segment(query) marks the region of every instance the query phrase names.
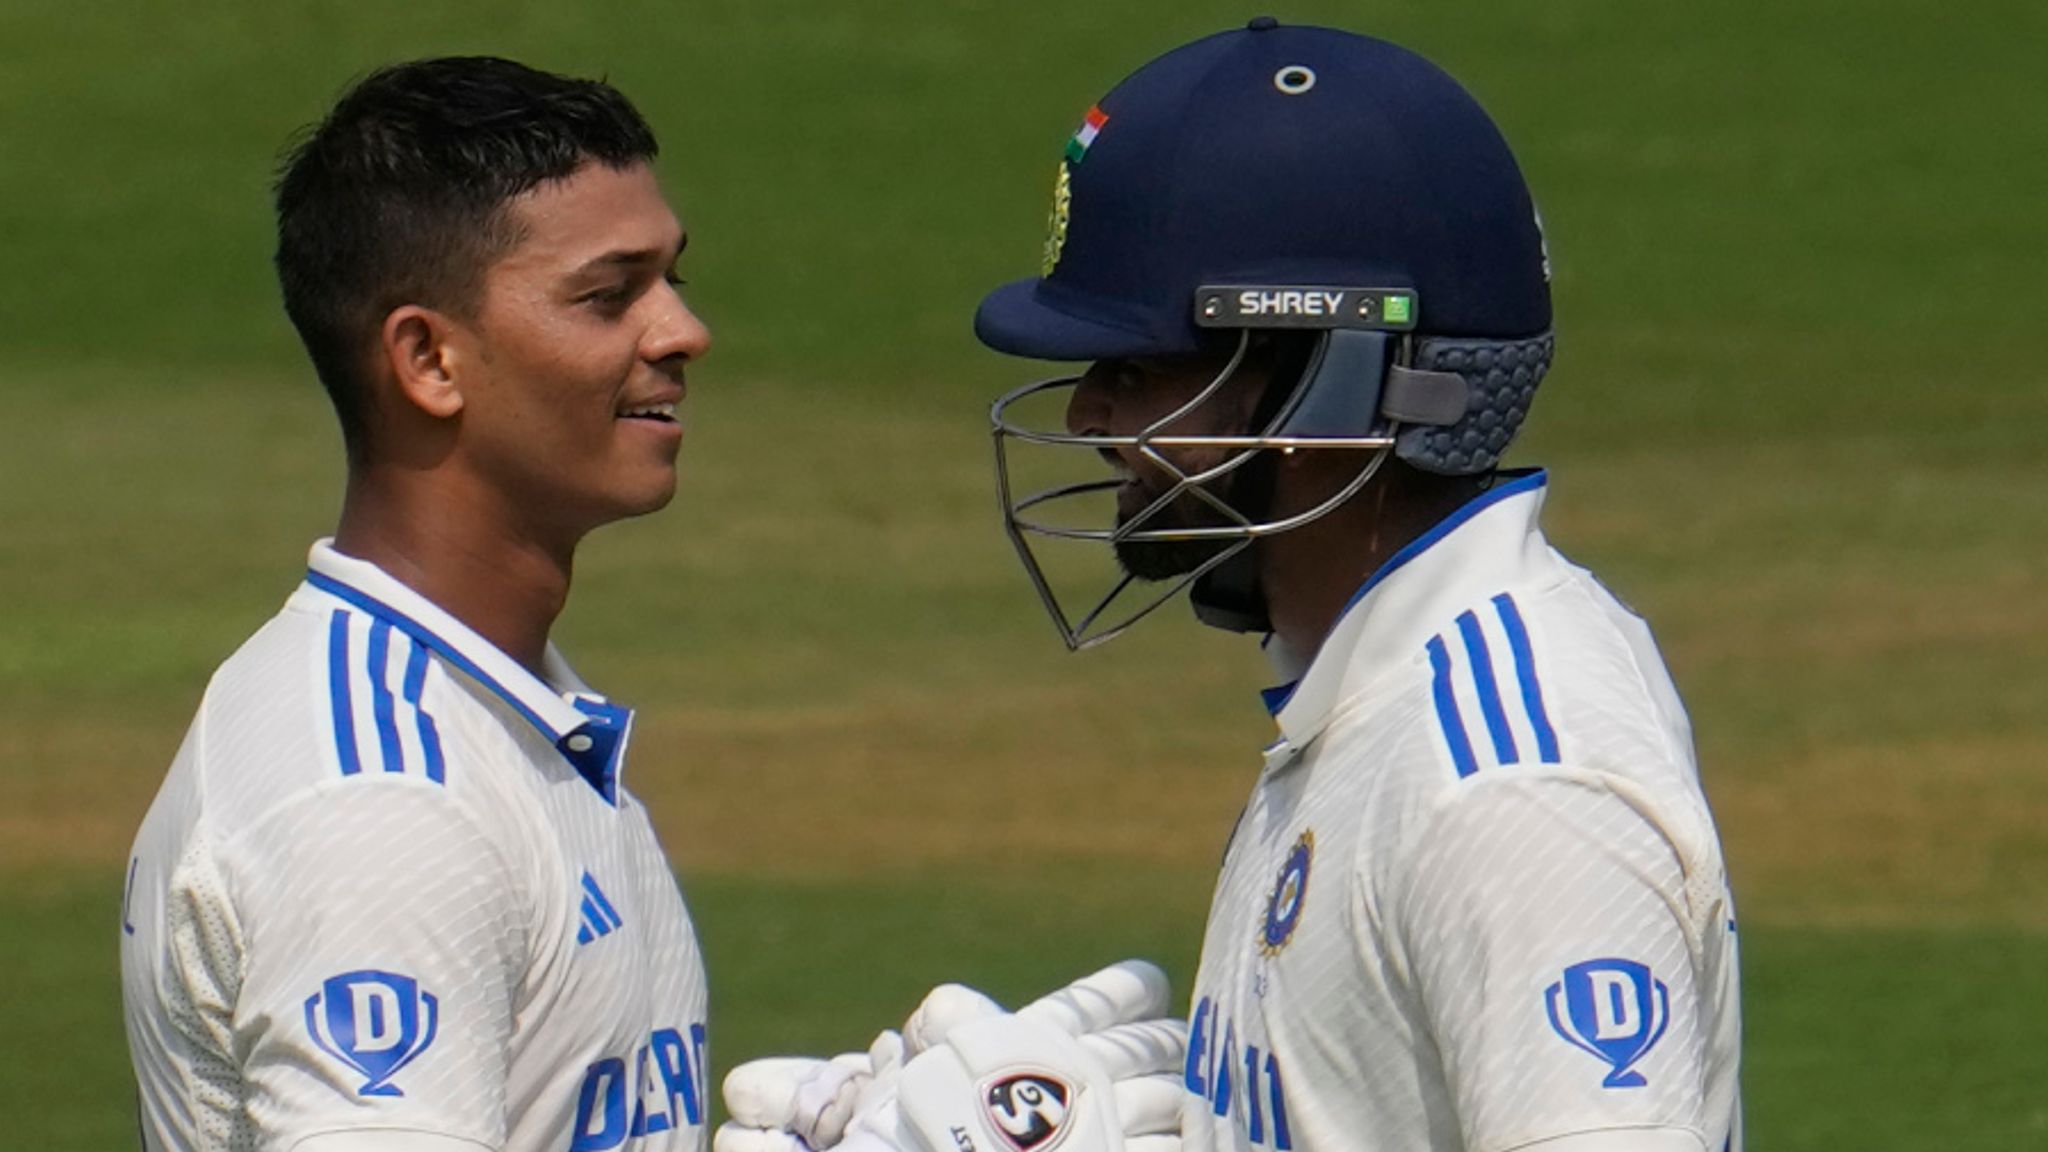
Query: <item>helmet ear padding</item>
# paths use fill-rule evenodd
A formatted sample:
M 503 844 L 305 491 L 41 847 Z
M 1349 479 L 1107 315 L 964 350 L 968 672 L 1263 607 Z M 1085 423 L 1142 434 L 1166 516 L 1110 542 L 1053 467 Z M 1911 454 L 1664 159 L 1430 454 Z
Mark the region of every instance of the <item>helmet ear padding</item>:
M 1444 475 L 1475 475 L 1494 469 L 1526 416 L 1535 391 L 1549 369 L 1554 353 L 1554 334 L 1547 333 L 1521 340 L 1426 337 L 1417 340 L 1413 366 L 1419 370 L 1457 374 L 1465 379 L 1471 395 L 1463 418 L 1443 426 L 1413 425 L 1398 434 L 1395 455 L 1418 469 Z

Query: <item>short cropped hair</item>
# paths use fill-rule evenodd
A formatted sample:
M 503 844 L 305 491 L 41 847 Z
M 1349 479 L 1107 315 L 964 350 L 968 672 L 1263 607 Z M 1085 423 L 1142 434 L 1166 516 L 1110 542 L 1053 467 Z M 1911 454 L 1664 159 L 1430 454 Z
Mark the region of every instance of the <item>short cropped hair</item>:
M 288 151 L 274 190 L 279 232 L 275 260 L 285 307 L 335 408 L 352 460 L 365 450 L 368 357 L 386 315 L 409 303 L 473 318 L 486 270 L 521 239 L 507 212 L 510 200 L 548 181 L 564 179 L 590 161 L 620 170 L 655 157 L 658 143 L 632 103 L 607 83 L 556 75 L 496 57 L 448 57 L 414 61 L 375 71 L 355 85 Z

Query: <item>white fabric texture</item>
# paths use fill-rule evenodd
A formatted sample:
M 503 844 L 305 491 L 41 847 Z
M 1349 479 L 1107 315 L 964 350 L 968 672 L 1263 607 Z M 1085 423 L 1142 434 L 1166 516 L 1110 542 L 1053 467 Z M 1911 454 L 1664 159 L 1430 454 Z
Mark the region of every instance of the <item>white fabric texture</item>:
M 1579 1133 L 1527 1145 L 1512 1152 L 1708 1152 L 1697 1133 L 1666 1128 L 1640 1129 L 1613 1129 Z
M 618 782 L 631 716 L 593 693 L 551 651 L 546 683 L 380 571 L 320 544 L 306 586 L 217 673 L 136 841 L 122 943 L 123 990 L 147 1148 L 188 1151 L 443 1147 L 692 1150 L 705 1146 L 706 995 L 702 965 L 688 913 L 644 810 Z
M 332 1133 L 308 1138 L 294 1147 L 290 1152 L 475 1152 L 485 1147 L 469 1141 L 421 1133 L 390 1130 L 363 1130 L 345 1133 Z
M 1188 1148 L 1472 1152 L 1615 1146 L 1605 1133 L 1640 1133 L 1649 1148 L 1741 1149 L 1735 922 L 1716 835 L 1698 780 L 1687 720 L 1645 625 L 1546 543 L 1538 526 L 1544 479 L 1539 473 L 1505 480 L 1392 561 L 1361 590 L 1276 716 L 1280 731 L 1230 845 L 1213 901 L 1192 1009 L 1184 1120 Z

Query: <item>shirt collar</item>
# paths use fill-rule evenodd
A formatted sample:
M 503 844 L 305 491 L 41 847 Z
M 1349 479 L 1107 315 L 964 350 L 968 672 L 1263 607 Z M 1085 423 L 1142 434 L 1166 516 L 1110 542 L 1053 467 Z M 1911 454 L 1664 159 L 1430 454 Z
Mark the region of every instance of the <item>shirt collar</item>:
M 1548 477 L 1541 469 L 1511 476 L 1471 500 L 1389 558 L 1357 589 L 1305 672 L 1290 686 L 1275 714 L 1285 749 L 1303 750 L 1319 736 L 1340 704 L 1379 671 L 1406 658 L 1442 625 L 1443 610 L 1502 591 L 1550 551 L 1538 525 Z
M 545 681 L 438 606 L 367 561 L 337 552 L 329 538 L 316 541 L 309 554 L 307 585 L 391 624 L 494 693 L 556 746 L 576 770 L 609 801 L 616 803 L 618 770 L 632 714 L 590 690 L 550 641 L 543 654 Z

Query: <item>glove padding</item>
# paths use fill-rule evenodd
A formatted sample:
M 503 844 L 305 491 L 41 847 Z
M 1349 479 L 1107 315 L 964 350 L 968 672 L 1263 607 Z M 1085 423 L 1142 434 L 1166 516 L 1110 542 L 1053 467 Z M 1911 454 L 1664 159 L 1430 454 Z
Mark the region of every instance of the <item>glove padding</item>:
M 1089 1057 L 1097 1061 L 1112 1083 L 1125 1152 L 1179 1152 L 1181 1145 L 1181 1116 L 1186 1094 L 1183 1079 L 1188 1037 L 1187 1022 L 1175 1019 L 1159 1019 L 1112 1027 L 1078 1037 L 1079 1044 Z
M 1144 1139 L 1147 1147 L 1178 1148 L 1180 1092 L 1165 1073 L 1178 1065 L 1185 1048 L 1185 1028 L 1177 1022 L 1156 1021 L 1115 1027 L 1080 1039 L 1037 1017 L 1021 1013 L 972 1021 L 952 1030 L 945 1043 L 910 1060 L 903 1068 L 898 1093 L 897 1148 L 905 1152 L 1124 1152 Z M 841 1149 L 858 1152 L 851 1140 Z
M 1156 1019 L 1166 1011 L 1171 989 L 1163 972 L 1147 961 L 1125 961 L 1082 978 L 1009 1016 L 988 996 L 957 984 L 942 985 L 930 992 L 899 1033 L 884 1031 L 866 1053 L 849 1053 L 830 1059 L 774 1057 L 736 1066 L 723 1085 L 729 1120 L 714 1134 L 714 1152 L 809 1152 L 838 1145 L 846 1152 L 894 1147 L 901 1127 L 897 1107 L 899 1073 L 904 1063 L 944 1044 L 953 1032 L 976 1021 L 1023 1018 L 1077 1041 L 1111 1080 L 1127 1133 L 1147 1138 L 1127 1145 L 1131 1152 L 1167 1152 L 1178 1147 L 1178 1071 L 1185 1044 L 1185 1025 Z
M 896 1121 L 894 1107 L 897 1076 L 905 1060 L 940 1042 L 949 1031 L 968 1020 L 1005 1014 L 1003 1007 L 985 994 L 958 984 L 944 984 L 930 991 L 902 1029 L 880 1032 L 865 1053 L 845 1053 L 827 1060 L 809 1057 L 767 1057 L 743 1063 L 730 1072 L 721 1086 L 729 1118 L 713 1135 L 713 1152 L 810 1152 L 840 1144 L 857 1116 L 893 1134 Z
M 893 1095 L 895 1082 L 905 1058 L 903 1037 L 893 1029 L 879 1034 L 867 1052 L 842 1054 L 829 1060 L 804 1057 L 768 1057 L 738 1065 L 725 1079 L 722 1090 L 730 1119 L 714 1133 L 714 1152 L 804 1152 L 837 1144 L 855 1115 L 875 1112 Z

